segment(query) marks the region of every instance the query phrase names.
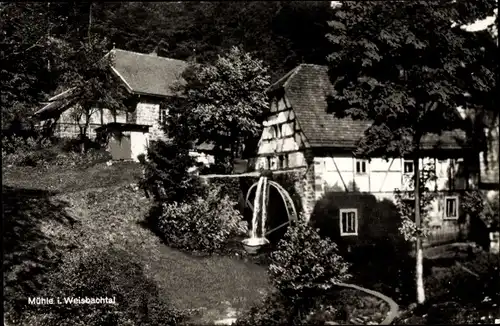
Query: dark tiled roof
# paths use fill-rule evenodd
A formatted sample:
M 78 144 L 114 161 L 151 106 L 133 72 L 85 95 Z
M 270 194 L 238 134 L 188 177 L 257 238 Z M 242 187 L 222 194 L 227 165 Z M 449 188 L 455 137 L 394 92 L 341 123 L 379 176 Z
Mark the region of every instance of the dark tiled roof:
M 182 74 L 189 64 L 185 61 L 161 57 L 154 55 L 132 52 L 119 49 L 115 49 L 110 52 L 114 55 L 113 68 L 125 82 L 132 92 L 140 94 L 159 96 L 171 96 L 176 95 L 172 89 L 178 83 L 183 83 Z
M 327 98 L 332 89 L 328 74 L 328 67 L 310 64 L 301 64 L 269 88 L 268 93 L 271 94 L 282 87 L 294 110 L 299 124 L 311 147 L 331 147 L 354 148 L 366 129 L 370 127 L 371 122 L 367 121 L 353 120 L 349 118 L 338 119 L 332 114 L 327 113 Z M 465 139 L 465 133 L 461 131 L 443 132 L 442 136 L 432 135 L 426 135 L 422 141 L 423 148 L 431 148 L 439 144 L 439 148 L 445 149 L 462 149 L 456 138 Z
M 180 95 L 175 93 L 173 89 L 179 84 L 185 84 L 181 76 L 184 71 L 189 65 L 189 63 L 181 60 L 172 59 L 149 54 L 145 54 L 118 49 L 112 49 L 106 56 L 110 53 L 114 55 L 113 69 L 119 76 L 131 92 L 136 94 L 157 96 L 162 97 Z M 72 105 L 71 97 L 76 88 L 71 88 L 51 98 L 47 104 L 41 109 L 37 111 L 34 115 L 40 118 L 46 118 L 62 112 Z

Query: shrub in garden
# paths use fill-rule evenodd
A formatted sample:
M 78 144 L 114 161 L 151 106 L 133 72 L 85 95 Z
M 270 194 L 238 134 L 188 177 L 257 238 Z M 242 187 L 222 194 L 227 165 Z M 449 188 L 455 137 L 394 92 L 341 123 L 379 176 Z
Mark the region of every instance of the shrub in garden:
M 35 166 L 44 160 L 51 160 L 55 155 L 52 151 L 48 150 L 52 147 L 52 143 L 48 140 L 44 140 L 31 137 L 26 138 L 13 136 L 11 137 L 6 137 L 2 138 L 2 159 L 5 164 L 11 164 L 21 166 Z
M 349 265 L 344 260 L 338 253 L 337 245 L 329 239 L 322 239 L 317 230 L 309 225 L 301 218 L 296 224 L 289 227 L 283 239 L 279 242 L 277 250 L 271 254 L 271 264 L 269 268 L 269 272 L 272 284 L 282 293 L 286 296 L 293 298 L 306 298 L 312 294 L 317 295 L 335 286 L 338 282 L 342 282 L 349 278 L 348 269 Z
M 106 247 L 94 253 L 88 252 L 78 255 L 70 262 L 52 274 L 49 282 L 40 296 L 62 299 L 66 297 L 81 298 L 95 298 L 104 297 L 116 299 L 116 304 L 61 304 L 34 306 L 27 306 L 24 322 L 33 325 L 84 325 L 89 326 L 96 325 L 165 325 L 178 324 L 187 318 L 187 313 L 171 309 L 166 302 L 159 294 L 155 283 L 145 276 L 142 265 L 135 260 L 127 251 Z
M 235 207 L 235 202 L 230 200 L 227 195 L 223 195 L 219 187 L 212 187 L 205 198 L 199 197 L 189 203 L 184 203 L 174 202 L 162 204 L 162 211 L 158 221 L 157 229 L 168 244 L 173 247 L 192 252 L 198 252 L 211 253 L 221 251 L 229 240 L 236 236 L 243 235 L 248 232 L 247 224 L 243 222 L 241 213 Z
M 463 265 L 475 273 L 479 275 L 479 287 L 475 290 L 484 296 L 488 296 L 497 302 L 500 300 L 500 255 L 482 251 L 472 261 L 464 263 Z
M 274 292 L 269 295 L 258 305 L 253 307 L 247 312 L 238 317 L 235 326 L 256 326 L 279 325 L 292 325 L 294 319 L 290 309 L 290 302 L 283 295 L 278 292 Z
M 208 180 L 211 187 L 220 187 L 222 193 L 227 194 L 231 200 L 236 201 L 240 200 L 243 193 L 240 184 L 239 178 L 212 178 Z
M 204 192 L 204 188 L 198 178 L 188 173 L 188 169 L 195 165 L 194 159 L 189 155 L 190 145 L 186 144 L 169 141 L 155 141 L 151 143 L 147 153 L 147 159 L 144 163 L 145 174 L 143 179 L 138 183 L 142 188 L 151 190 L 152 194 L 157 202 L 179 202 L 190 201 Z
M 473 218 L 479 218 L 483 220 L 487 226 L 493 229 L 497 229 L 500 227 L 500 223 L 498 211 L 498 194 L 496 194 L 491 202 L 488 201 L 486 202 L 479 190 L 472 190 L 464 193 L 461 200 L 461 208 L 465 213 L 470 215 Z M 487 204 L 489 209 L 486 209 L 486 205 Z

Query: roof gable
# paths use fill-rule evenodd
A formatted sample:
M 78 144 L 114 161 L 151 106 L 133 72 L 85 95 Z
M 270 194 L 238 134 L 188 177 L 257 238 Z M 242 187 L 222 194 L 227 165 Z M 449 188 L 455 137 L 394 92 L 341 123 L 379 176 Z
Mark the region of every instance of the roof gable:
M 188 62 L 180 60 L 161 57 L 155 55 L 145 54 L 118 49 L 114 49 L 109 52 L 113 54 L 113 64 L 112 69 L 122 80 L 130 91 L 137 94 L 156 96 L 163 97 L 180 95 L 175 93 L 173 89 L 178 83 L 182 84 L 186 83 L 181 76 L 184 71 L 189 65 Z
M 271 86 L 267 92 L 271 96 L 277 91 L 281 89 L 291 104 L 301 128 L 311 147 L 355 148 L 366 130 L 372 125 L 372 121 L 355 120 L 348 118 L 337 119 L 334 114 L 327 113 L 327 99 L 333 88 L 328 75 L 328 67 L 311 64 L 301 64 Z M 422 140 L 422 147 L 427 150 L 437 146 L 442 149 L 462 149 L 459 139 L 465 139 L 465 133 L 461 131 L 444 131 L 440 136 L 436 135 L 426 135 Z

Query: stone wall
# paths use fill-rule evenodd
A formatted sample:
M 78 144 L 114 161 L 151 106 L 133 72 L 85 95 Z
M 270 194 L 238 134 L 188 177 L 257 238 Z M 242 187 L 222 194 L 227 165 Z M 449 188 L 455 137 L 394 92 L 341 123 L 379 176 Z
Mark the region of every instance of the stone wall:
M 149 134 L 150 140 L 162 139 L 166 138 L 165 137 L 164 133 L 159 124 L 160 110 L 160 104 L 141 102 L 137 104 L 136 111 L 136 123 L 139 124 L 150 125 Z

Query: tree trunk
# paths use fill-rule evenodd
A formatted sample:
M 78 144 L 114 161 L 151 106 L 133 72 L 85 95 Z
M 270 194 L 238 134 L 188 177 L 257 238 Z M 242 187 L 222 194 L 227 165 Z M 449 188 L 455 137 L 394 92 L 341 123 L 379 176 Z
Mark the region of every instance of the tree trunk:
M 86 114 L 86 120 L 82 128 L 81 129 L 81 154 L 84 154 L 86 150 L 86 145 L 85 147 L 87 137 L 87 133 L 89 125 L 89 121 L 90 119 L 88 114 Z
M 418 304 L 423 304 L 425 300 L 425 295 L 423 279 L 423 260 L 422 239 L 420 233 L 417 233 L 416 246 L 416 279 L 417 301 Z M 415 223 L 418 231 L 420 230 L 422 223 L 420 213 L 420 175 L 419 156 L 417 153 L 414 158 L 414 169 L 415 177 L 414 186 L 415 208 Z
M 91 37 L 92 21 L 92 2 L 90 2 L 89 5 L 89 14 L 88 31 L 88 36 L 89 44 L 91 44 Z

